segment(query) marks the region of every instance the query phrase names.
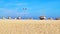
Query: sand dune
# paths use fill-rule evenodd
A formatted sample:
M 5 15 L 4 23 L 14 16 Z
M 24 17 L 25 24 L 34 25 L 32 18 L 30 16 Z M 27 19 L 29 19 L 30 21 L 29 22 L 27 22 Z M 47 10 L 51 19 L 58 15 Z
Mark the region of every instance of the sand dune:
M 0 23 L 0 34 L 60 34 L 60 20 L 2 20 L 1 18 Z

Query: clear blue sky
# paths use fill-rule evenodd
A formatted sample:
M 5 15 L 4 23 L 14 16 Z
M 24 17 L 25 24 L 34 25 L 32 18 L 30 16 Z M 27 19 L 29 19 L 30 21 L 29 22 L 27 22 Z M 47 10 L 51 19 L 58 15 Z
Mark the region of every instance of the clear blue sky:
M 42 15 L 45 15 L 47 17 L 52 17 L 52 18 L 56 17 L 60 17 L 60 0 L 0 0 L 0 18 L 2 16 L 9 17 L 7 16 L 15 17 L 19 16 L 24 17 L 32 17 L 37 18 Z M 23 8 L 27 8 L 26 12 L 24 14 L 23 10 L 24 12 Z

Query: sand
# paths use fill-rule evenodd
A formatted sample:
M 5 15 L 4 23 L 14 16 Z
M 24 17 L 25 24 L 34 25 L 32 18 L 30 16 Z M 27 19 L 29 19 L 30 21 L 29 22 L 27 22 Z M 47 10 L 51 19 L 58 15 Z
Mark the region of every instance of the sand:
M 0 19 L 0 34 L 60 34 L 60 20 L 4 20 Z

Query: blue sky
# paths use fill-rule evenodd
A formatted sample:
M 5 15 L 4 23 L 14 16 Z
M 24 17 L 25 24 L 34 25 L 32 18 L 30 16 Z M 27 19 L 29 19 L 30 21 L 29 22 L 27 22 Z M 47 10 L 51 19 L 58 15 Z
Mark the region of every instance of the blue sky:
M 14 17 L 19 17 L 17 16 L 26 17 L 32 17 L 37 18 L 42 15 L 47 16 L 45 17 L 50 17 L 55 18 L 56 17 L 60 17 L 60 0 L 0 0 L 0 14 L 1 18 L 2 16 L 7 17 L 9 16 Z M 27 11 L 26 9 L 24 14 L 23 10 L 24 11 L 23 8 L 27 8 Z

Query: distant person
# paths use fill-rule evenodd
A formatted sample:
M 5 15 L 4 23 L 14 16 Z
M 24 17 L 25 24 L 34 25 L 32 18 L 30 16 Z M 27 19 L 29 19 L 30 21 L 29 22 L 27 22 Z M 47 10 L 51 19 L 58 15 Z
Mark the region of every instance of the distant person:
M 8 17 L 8 19 L 13 19 L 10 17 Z
M 2 19 L 7 19 L 4 17 L 2 17 Z
M 46 20 L 46 17 L 44 16 L 40 16 L 39 19 L 42 20 Z
M 21 17 L 17 17 L 18 20 L 21 20 Z
M 33 18 L 28 18 L 31 20 L 33 20 Z
M 13 18 L 16 19 L 18 18 Z
M 52 18 L 48 18 L 48 20 L 54 20 Z
M 60 18 L 56 18 L 56 20 L 60 20 Z

